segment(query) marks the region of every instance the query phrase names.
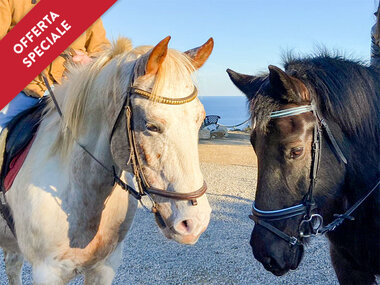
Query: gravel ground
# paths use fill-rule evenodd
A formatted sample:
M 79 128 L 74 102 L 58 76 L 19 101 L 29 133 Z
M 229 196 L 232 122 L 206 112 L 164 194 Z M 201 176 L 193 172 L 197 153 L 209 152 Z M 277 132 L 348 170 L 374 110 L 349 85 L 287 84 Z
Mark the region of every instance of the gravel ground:
M 298 269 L 289 273 L 282 277 L 277 277 L 266 271 L 253 257 L 249 243 L 250 234 L 254 225 L 248 217 L 256 183 L 256 168 L 252 166 L 224 165 L 212 163 L 200 163 L 209 187 L 208 197 L 213 209 L 211 221 L 209 226 L 196 245 L 192 246 L 181 245 L 165 239 L 155 223 L 152 215 L 139 208 L 133 226 L 124 243 L 123 261 L 113 284 L 259 284 L 304 284 L 333 285 L 338 283 L 329 259 L 327 241 L 323 238 L 314 239 L 306 249 L 305 257 Z M 23 284 L 31 284 L 31 267 L 25 263 L 23 270 Z M 3 261 L 0 270 L 0 284 L 7 284 Z M 83 284 L 83 280 L 78 278 L 69 284 Z

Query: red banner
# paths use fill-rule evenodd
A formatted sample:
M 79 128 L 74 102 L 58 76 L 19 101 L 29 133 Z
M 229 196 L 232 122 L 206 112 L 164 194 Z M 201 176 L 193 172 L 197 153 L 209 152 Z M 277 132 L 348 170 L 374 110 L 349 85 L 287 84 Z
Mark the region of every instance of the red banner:
M 0 76 L 2 83 L 0 97 L 0 110 L 6 105 L 20 92 L 77 38 L 109 8 L 118 0 L 103 0 L 99 1 L 87 0 L 41 0 L 0 42 Z

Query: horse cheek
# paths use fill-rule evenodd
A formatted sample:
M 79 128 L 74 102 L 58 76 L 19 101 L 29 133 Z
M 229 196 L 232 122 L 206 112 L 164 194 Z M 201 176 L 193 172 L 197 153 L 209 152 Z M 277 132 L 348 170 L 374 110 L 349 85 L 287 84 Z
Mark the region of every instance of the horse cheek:
M 123 115 L 116 123 L 114 132 L 111 138 L 110 147 L 112 156 L 114 161 L 118 167 L 124 170 L 130 170 L 130 166 L 128 163 L 130 155 L 130 151 L 127 133 L 126 126 L 126 119 Z

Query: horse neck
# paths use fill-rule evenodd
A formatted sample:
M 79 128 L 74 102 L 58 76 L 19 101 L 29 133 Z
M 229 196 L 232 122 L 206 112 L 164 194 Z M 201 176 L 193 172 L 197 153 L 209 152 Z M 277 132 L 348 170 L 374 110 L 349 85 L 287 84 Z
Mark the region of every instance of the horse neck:
M 354 137 L 354 138 L 346 136 L 343 140 L 344 142 L 342 150 L 347 158 L 347 162 L 345 174 L 344 184 L 342 188 L 342 197 L 337 200 L 340 202 L 343 213 L 345 211 L 367 194 L 376 184 L 380 178 L 380 169 L 379 165 L 380 155 L 378 151 L 380 138 L 376 141 L 372 141 L 372 139 Z M 379 191 L 375 190 L 365 201 L 355 212 L 355 216 L 357 220 L 366 219 L 370 216 L 378 215 L 379 199 Z
M 99 196 L 104 196 L 105 189 L 111 190 L 111 188 L 113 178 L 105 168 L 112 169 L 113 161 L 111 153 L 107 129 L 104 123 L 104 116 L 95 113 L 89 117 L 85 118 L 85 124 L 83 127 L 85 131 L 77 140 L 73 145 L 72 153 L 70 159 L 73 164 L 77 166 L 81 171 L 74 173 L 74 167 L 72 175 L 76 175 L 76 180 L 82 187 L 84 192 L 87 192 L 91 195 L 102 194 Z
M 89 219 L 92 217 L 100 215 L 104 206 L 105 201 L 112 191 L 113 185 L 113 177 L 90 155 L 92 155 L 105 166 L 110 169 L 113 162 L 110 150 L 107 131 L 104 115 L 96 112 L 95 114 L 87 115 L 84 119 L 83 131 L 79 137 L 74 140 L 72 147 L 66 157 L 61 157 L 59 153 L 56 156 L 61 167 L 67 175 L 67 185 L 62 185 L 60 190 L 62 197 L 62 201 L 67 200 L 70 205 L 71 211 L 78 211 L 79 215 L 77 215 L 78 220 Z M 55 137 L 54 131 L 58 137 L 59 128 L 49 128 L 49 121 L 49 116 L 41 126 L 42 128 L 40 133 L 47 137 Z M 55 114 L 51 116 L 51 120 L 56 120 L 58 115 Z M 82 146 L 90 153 L 88 153 L 80 146 Z
M 380 138 L 376 141 L 370 138 L 365 138 L 354 138 L 352 139 L 348 138 L 344 139 L 348 142 L 343 149 L 344 153 L 347 154 L 348 162 L 346 168 L 346 183 L 347 191 L 357 197 L 361 197 L 371 189 L 377 182 L 380 178 L 380 171 L 379 162 L 380 158 L 379 147 L 380 147 L 379 142 Z
M 379 158 L 379 154 L 368 151 L 368 156 L 365 160 L 359 153 L 354 153 L 351 157 L 351 161 L 348 162 L 347 170 L 346 175 L 346 195 L 352 198 L 354 202 L 362 197 L 371 190 L 380 179 Z M 372 198 L 368 198 L 374 201 L 372 194 Z
M 380 178 L 380 170 L 379 166 L 380 154 L 379 150 L 380 146 L 380 137 L 373 134 L 380 133 L 380 125 L 378 121 L 374 127 L 378 129 L 372 133 L 369 127 L 358 130 L 354 130 L 349 128 L 343 124 L 344 118 L 336 119 L 337 114 L 332 114 L 325 110 L 322 115 L 328 124 L 333 136 L 336 140 L 344 155 L 347 159 L 347 165 L 345 165 L 345 180 L 343 188 L 343 194 L 347 193 L 352 196 L 359 197 L 361 196 L 371 189 Z M 322 151 L 335 152 L 328 136 L 324 135 L 323 141 L 328 142 L 325 147 L 326 149 Z M 334 153 L 334 159 L 336 159 L 343 165 L 338 156 Z M 321 100 L 319 97 L 317 100 Z M 324 156 L 322 153 L 322 159 Z
M 325 193 L 318 198 L 318 203 L 322 206 L 322 213 L 330 218 L 326 219 L 330 223 L 333 219 L 332 214 L 343 213 L 366 194 L 370 191 L 380 178 L 379 175 L 380 170 L 378 162 L 380 158 L 378 152 L 379 142 L 375 141 L 371 144 L 367 143 L 374 140 L 347 134 L 340 125 L 325 114 L 324 117 L 328 118 L 327 122 L 332 133 L 347 160 L 347 165 L 344 165 L 336 154 L 328 137 L 324 135 L 322 140 L 323 144 L 322 155 L 322 160 L 327 159 L 329 153 L 331 153 L 330 162 L 324 163 L 324 168 L 328 169 L 325 173 L 326 177 L 322 175 L 316 184 L 324 184 Z M 374 199 L 378 193 L 374 193 L 367 199 L 366 204 L 376 204 L 379 199 Z M 362 212 L 367 213 L 369 208 L 378 209 L 378 207 L 369 207 L 361 205 L 354 213 Z M 333 181 L 340 181 L 340 184 L 333 185 L 328 183 Z M 338 160 L 339 166 L 335 164 Z

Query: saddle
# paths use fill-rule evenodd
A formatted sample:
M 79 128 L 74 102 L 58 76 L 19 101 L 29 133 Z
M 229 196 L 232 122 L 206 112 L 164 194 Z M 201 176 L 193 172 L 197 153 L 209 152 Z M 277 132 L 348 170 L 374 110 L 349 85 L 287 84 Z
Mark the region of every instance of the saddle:
M 22 165 L 31 146 L 36 132 L 40 123 L 43 112 L 47 103 L 47 99 L 43 98 L 35 105 L 17 115 L 2 131 L 0 137 L 0 187 L 2 192 L 5 193 L 12 185 L 13 181 Z

